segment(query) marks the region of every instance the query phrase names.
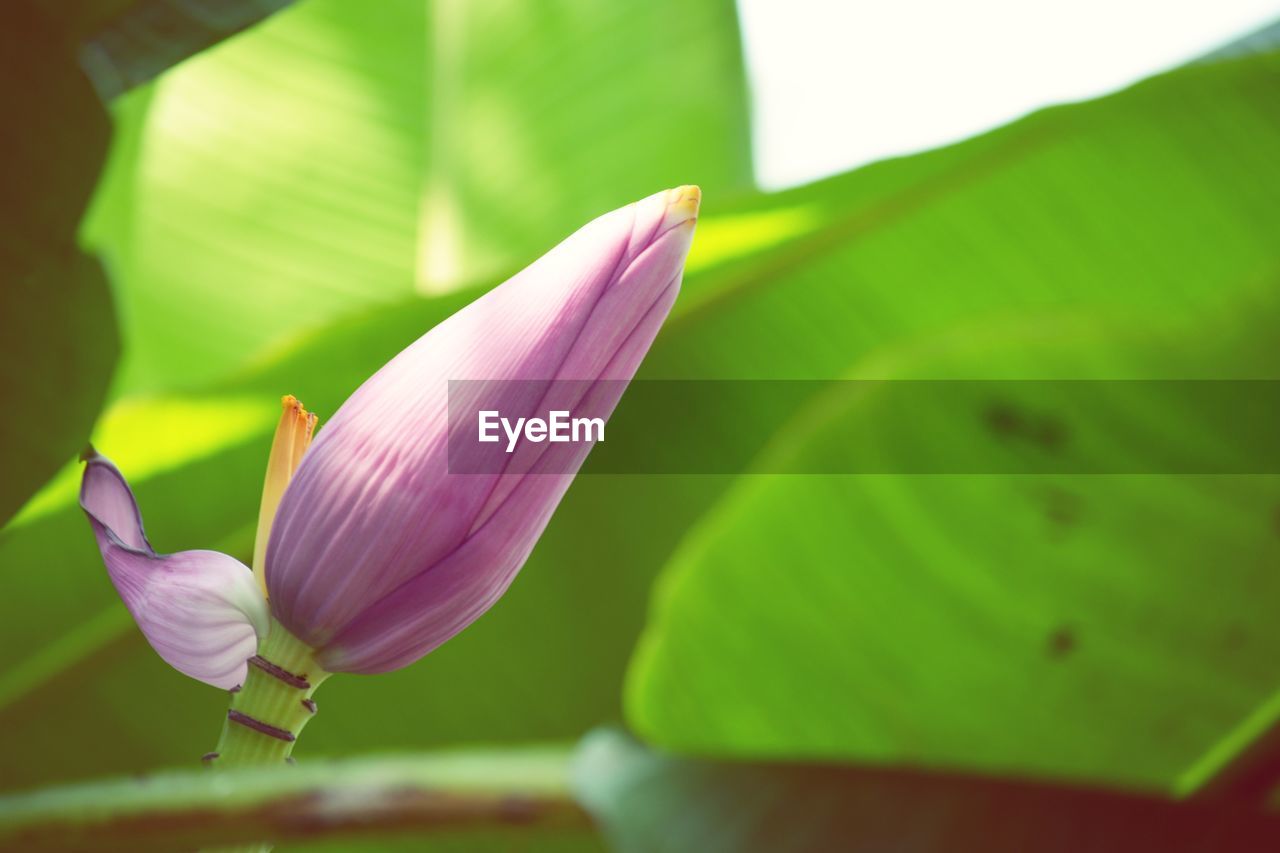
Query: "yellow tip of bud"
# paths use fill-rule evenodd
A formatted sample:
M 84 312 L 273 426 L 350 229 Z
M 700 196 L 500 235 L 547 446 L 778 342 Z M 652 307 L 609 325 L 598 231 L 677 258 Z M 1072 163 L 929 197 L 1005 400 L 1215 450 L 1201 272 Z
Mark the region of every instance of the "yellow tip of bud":
M 687 223 L 692 224 L 696 222 L 701 200 L 701 189 L 695 185 L 685 185 L 667 190 L 667 209 L 663 221 L 663 228 L 672 228 Z
M 702 195 L 699 187 L 695 185 L 685 185 L 673 189 L 669 191 L 672 197 L 670 207 L 689 211 L 691 215 L 696 215 L 700 204 Z

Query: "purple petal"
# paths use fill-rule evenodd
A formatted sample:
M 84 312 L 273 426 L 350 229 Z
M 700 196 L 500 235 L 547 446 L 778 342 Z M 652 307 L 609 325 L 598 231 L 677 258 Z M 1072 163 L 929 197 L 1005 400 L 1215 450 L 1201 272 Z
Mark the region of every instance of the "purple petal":
M 281 501 L 268 548 L 266 571 L 272 612 L 293 633 L 322 652 L 322 664 L 332 671 L 375 671 L 403 666 L 448 639 L 484 612 L 505 590 L 532 548 L 589 447 L 577 446 L 541 476 L 448 473 L 448 380 L 587 380 L 586 407 L 606 418 L 649 347 L 676 296 L 697 210 L 697 189 L 683 188 L 658 194 L 593 221 L 522 272 L 428 332 L 358 389 L 320 432 Z
M 265 636 L 269 623 L 268 609 L 250 569 L 231 557 L 218 552 L 197 550 L 157 556 L 147 540 L 135 499 L 122 475 L 108 459 L 91 451 L 83 476 L 80 503 L 89 519 L 112 582 L 149 643 L 164 660 L 184 674 L 225 690 L 244 683 L 248 659 L 256 653 L 259 636 Z

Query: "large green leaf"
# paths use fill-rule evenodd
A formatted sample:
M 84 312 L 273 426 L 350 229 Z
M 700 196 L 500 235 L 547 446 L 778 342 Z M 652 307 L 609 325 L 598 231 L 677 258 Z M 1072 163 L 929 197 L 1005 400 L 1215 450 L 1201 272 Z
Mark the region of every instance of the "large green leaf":
M 665 575 L 629 684 L 629 720 L 647 736 L 666 746 L 729 755 L 816 756 L 1084 777 L 1167 787 L 1276 690 L 1274 603 L 1280 591 L 1275 515 L 1280 486 L 1274 478 L 747 477 L 685 540 Z M 954 149 L 877 167 L 775 200 L 829 224 L 796 238 L 785 263 L 767 257 L 709 280 L 649 368 L 726 376 L 890 378 L 1027 377 L 1276 377 L 1275 323 L 1280 173 L 1268 152 L 1280 144 L 1276 55 L 1180 70 L 1096 103 L 1052 110 Z M 989 424 L 990 398 L 890 415 L 883 401 L 834 398 L 798 410 L 768 452 L 786 458 L 841 448 L 912 461 L 984 445 L 996 460 L 1011 451 Z M 1148 386 L 1121 383 L 1097 414 L 1174 450 L 1199 439 L 1195 395 L 1163 400 Z M 1133 448 L 1065 421 L 1065 433 L 1123 472 Z M 1009 398 L 1033 411 L 1063 407 L 1034 384 Z M 862 201 L 838 207 L 840 193 Z
M 395 301 L 417 290 L 447 290 L 525 265 L 588 218 L 668 186 L 699 179 L 708 191 L 735 193 L 751 183 L 747 117 L 733 2 L 613 4 L 386 0 L 372 5 L 310 0 L 187 62 L 125 100 L 119 118 L 125 139 L 85 235 L 111 262 L 129 345 L 122 388 L 189 387 L 219 376 L 299 330 L 313 328 L 354 308 Z M 147 110 L 131 103 L 149 97 Z
M 688 282 L 668 344 L 646 362 L 646 376 L 836 379 L 872 350 L 888 363 L 899 349 L 917 349 L 942 336 L 973 334 L 956 323 L 1033 329 L 1039 319 L 1100 318 L 1146 330 L 1176 317 L 1210 317 L 1238 310 L 1273 293 L 1278 265 L 1274 233 L 1280 166 L 1270 154 L 1278 138 L 1274 89 L 1280 80 L 1280 53 L 1193 67 L 1158 77 L 1099 101 L 1048 109 L 996 131 L 945 149 L 881 163 L 804 188 L 764 197 L 735 211 L 740 221 L 790 236 Z
M 597 732 L 585 739 L 575 761 L 574 784 L 581 801 L 598 817 L 616 853 L 814 853 L 837 850 L 913 853 L 1048 851 L 1114 853 L 1273 849 L 1280 832 L 1280 817 L 1238 808 L 1209 808 L 1122 793 L 965 776 L 853 768 L 832 764 L 778 764 L 704 761 L 655 753 L 614 732 Z
M 1273 522 L 1280 489 L 1277 477 L 1034 474 L 974 476 L 836 476 L 744 478 L 685 541 L 667 570 L 630 687 L 632 722 L 667 746 L 720 754 L 839 757 L 877 763 L 957 767 L 1166 787 L 1277 688 L 1271 663 L 1280 647 L 1273 616 L 1280 580 L 1269 570 L 1280 558 Z M 1063 383 L 964 383 L 945 395 L 891 385 L 870 393 L 835 394 L 799 412 L 768 454 L 801 458 L 809 454 L 869 461 L 873 470 L 924 469 L 959 458 L 988 471 L 1017 471 L 1026 455 L 1070 471 L 1085 460 L 1101 471 L 1142 471 L 1167 448 L 1177 456 L 1206 438 L 1196 410 L 1213 398 L 1192 386 L 1115 381 L 1076 395 Z M 1035 346 L 983 346 L 980 355 L 944 349 L 899 374 L 1050 368 L 1053 363 L 1123 372 L 1128 363 L 1106 352 L 1106 340 L 1091 339 L 1038 360 Z
M 0 46 L 3 80 L 0 84 L 0 110 L 9 126 L 21 129 L 7 135 L 0 156 L 0 182 L 6 188 L 5 207 L 0 216 L 0 393 L 6 408 L 0 426 L 6 473 L 0 491 L 0 521 L 2 525 L 42 483 L 83 446 L 104 400 L 119 348 L 115 311 L 99 263 L 76 249 L 76 232 L 106 154 L 111 126 L 92 85 L 82 69 L 84 40 L 121 16 L 153 25 L 173 23 L 173 16 L 201 17 L 205 24 L 244 13 L 256 3 L 244 0 L 182 10 L 163 0 L 84 0 L 69 6 L 41 0 L 22 0 L 7 8 Z M 151 48 L 193 50 L 179 28 L 149 42 Z M 200 47 L 224 32 L 202 28 Z M 113 58 L 126 58 L 118 49 Z
M 115 318 L 105 280 L 96 262 L 78 252 L 74 240 L 76 225 L 95 182 L 107 147 L 108 121 L 89 84 L 75 64 L 72 50 L 56 27 L 20 4 L 7 8 L 0 32 L 0 113 L 9 129 L 0 148 L 0 183 L 6 195 L 0 217 L 0 446 L 0 525 L 84 444 L 103 401 L 117 352 Z

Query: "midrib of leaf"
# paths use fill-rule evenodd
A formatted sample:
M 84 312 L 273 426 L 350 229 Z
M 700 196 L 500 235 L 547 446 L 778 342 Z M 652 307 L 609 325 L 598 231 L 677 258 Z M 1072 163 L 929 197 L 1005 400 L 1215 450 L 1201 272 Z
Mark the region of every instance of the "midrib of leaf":
M 717 267 L 723 274 L 707 273 L 715 287 L 696 292 L 675 307 L 667 324 L 695 324 L 704 316 L 750 294 L 753 289 L 768 286 L 783 274 L 815 261 L 835 250 L 847 248 L 860 238 L 891 225 L 931 203 L 967 186 L 1052 142 L 1049 126 L 1042 125 L 1028 135 L 1005 140 L 966 159 L 953 168 L 932 177 L 907 182 L 895 193 L 836 215 L 821 227 L 762 255 L 727 258 Z

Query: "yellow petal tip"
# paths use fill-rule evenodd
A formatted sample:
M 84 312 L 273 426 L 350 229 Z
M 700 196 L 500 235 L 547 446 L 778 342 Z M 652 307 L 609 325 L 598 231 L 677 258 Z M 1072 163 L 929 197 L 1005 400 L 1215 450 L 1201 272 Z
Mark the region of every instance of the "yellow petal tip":
M 673 227 L 687 222 L 692 224 L 696 222 L 702 196 L 700 188 L 695 185 L 683 185 L 667 191 L 667 210 L 663 223 L 669 227 Z

